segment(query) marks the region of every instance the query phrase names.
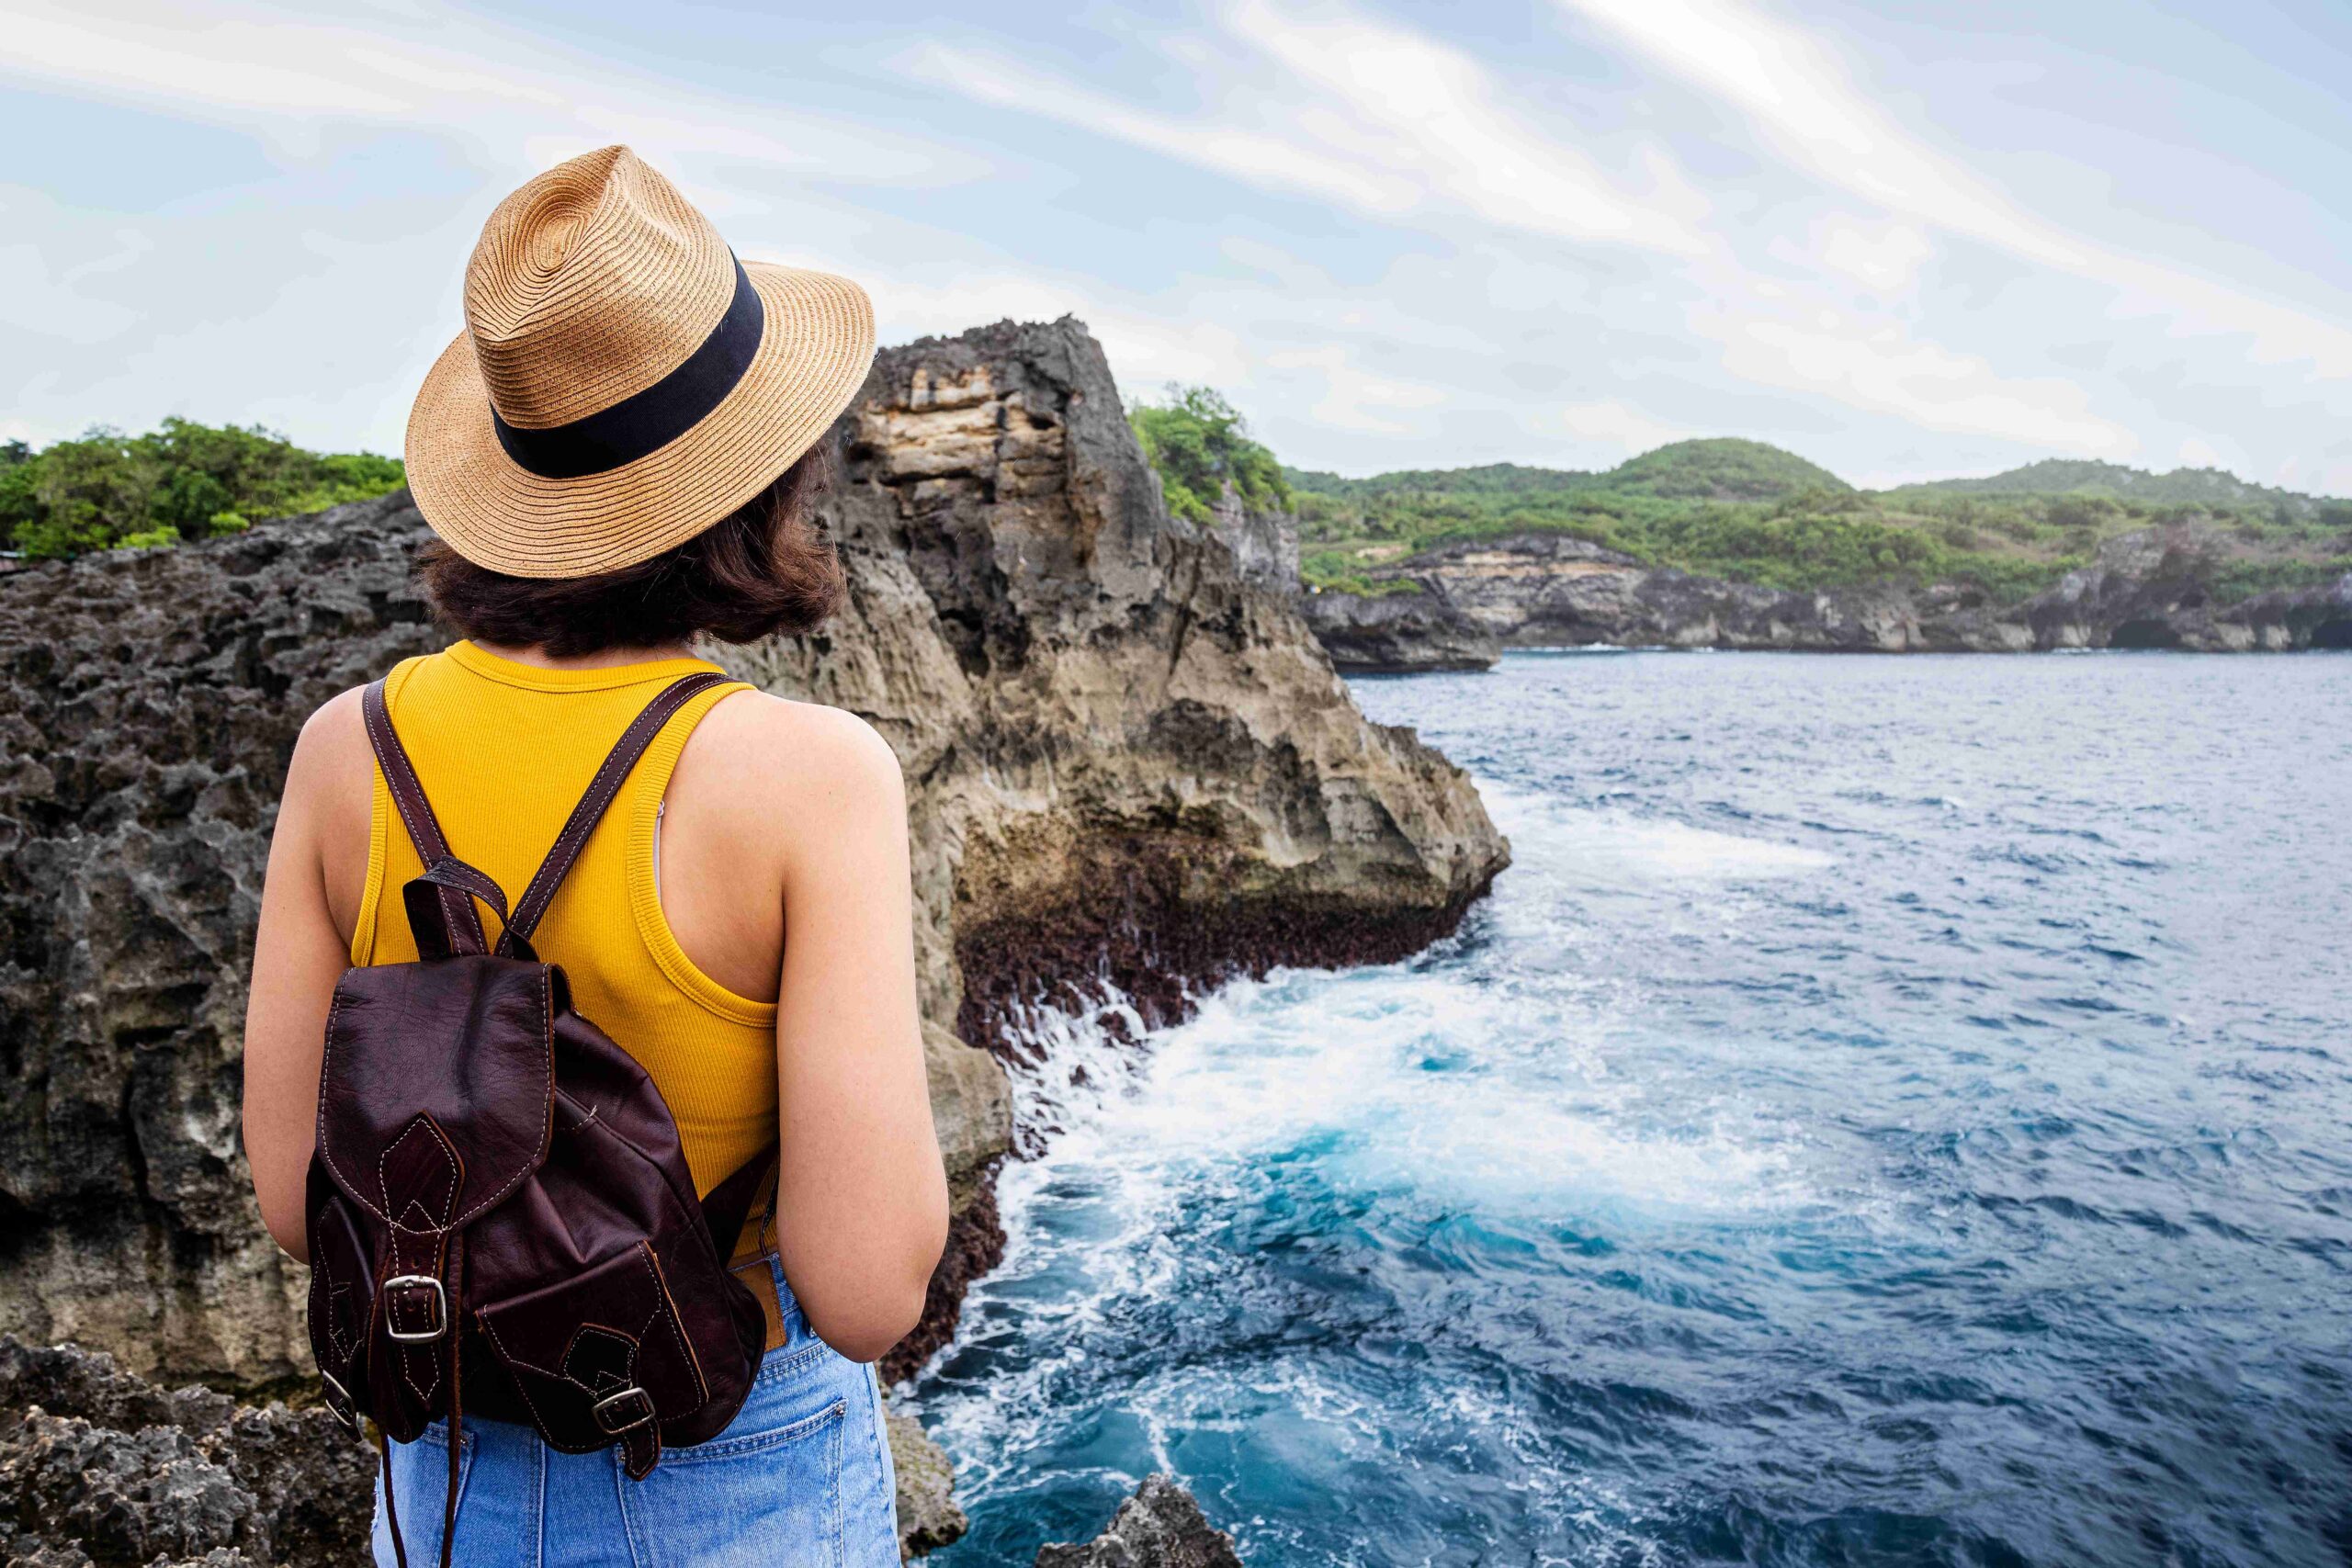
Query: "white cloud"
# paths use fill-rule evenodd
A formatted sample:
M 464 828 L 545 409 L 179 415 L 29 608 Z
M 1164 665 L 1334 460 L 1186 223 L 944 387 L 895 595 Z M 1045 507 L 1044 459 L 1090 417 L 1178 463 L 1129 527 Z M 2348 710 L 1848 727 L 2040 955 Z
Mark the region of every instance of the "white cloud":
M 1600 24 L 1675 73 L 1745 111 L 1762 137 L 1816 178 L 1866 197 L 1924 225 L 1984 242 L 2036 264 L 2114 286 L 2118 316 L 2159 316 L 2174 336 L 2223 333 L 2246 335 L 2255 357 L 2269 362 L 2309 360 L 2327 375 L 2352 374 L 2352 329 L 2158 262 L 2124 253 L 2026 211 L 1962 164 L 1924 144 L 1872 100 L 1815 37 L 1741 0 L 1553 0 L 1565 15 Z
M 2116 460 L 2131 457 L 2140 445 L 2131 431 L 2092 413 L 2084 389 L 2061 378 L 2004 378 L 1982 357 L 1909 337 L 1897 322 L 1854 319 L 1825 308 L 1810 322 L 1721 311 L 1693 312 L 1692 327 L 1722 344 L 1724 367 L 1746 379 L 1827 397 L 1854 407 L 1894 416 L 1926 429 L 1952 434 L 1997 436 L 2034 447 Z
M 1446 404 L 1453 395 L 1446 388 L 1379 375 L 1358 367 L 1345 345 L 1333 344 L 1263 355 L 1262 363 L 1274 369 L 1307 369 L 1319 372 L 1325 390 L 1310 411 L 1318 421 L 1335 427 L 1378 434 L 1405 435 L 1414 434 L 1414 425 L 1387 416 L 1383 411 L 1406 411 L 1432 408 Z
M 314 138 L 319 122 L 364 121 L 421 130 L 493 150 L 499 164 L 514 164 L 526 145 L 548 162 L 616 141 L 628 141 L 652 161 L 688 154 L 719 154 L 872 184 L 928 185 L 984 177 L 989 165 L 960 146 L 758 100 L 709 93 L 670 78 L 569 55 L 537 39 L 432 6 L 413 7 L 412 37 L 383 30 L 389 18 L 377 13 L 366 27 L 217 6 L 185 14 L 99 0 L 67 7 L 38 0 L 14 0 L 0 36 L 0 75 L 101 96 L 164 103 L 260 130 L 283 141 Z
M 1560 411 L 1561 427 L 1577 439 L 1606 445 L 1629 457 L 1691 436 L 1695 432 L 1657 420 L 1617 400 L 1572 403 Z
M 1814 254 L 1822 265 L 1860 284 L 1877 295 L 1892 297 L 1907 293 L 1917 281 L 1922 266 L 1934 255 L 1933 246 L 1917 228 L 1903 223 L 1871 224 L 1847 215 L 1838 215 L 1816 224 L 1813 238 Z
M 1404 214 L 1415 205 L 1419 195 L 1412 184 L 1389 172 L 1344 157 L 1334 157 L 1282 136 L 1211 120 L 1187 120 L 1148 112 L 1114 97 L 993 52 L 926 41 L 900 54 L 894 63 L 910 75 L 982 103 L 1020 110 L 1113 138 L 1268 189 L 1317 195 L 1361 210 L 1385 215 Z
M 1227 92 L 1211 116 L 1186 118 L 1158 112 L 990 51 L 926 41 L 897 58 L 900 70 L 976 100 L 1044 117 L 1227 175 L 1262 189 L 1315 196 L 1387 220 L 1467 213 L 1503 230 L 1691 256 L 1713 247 L 1699 225 L 1708 203 L 1657 148 L 1642 150 L 1638 183 L 1616 179 L 1578 149 L 1504 107 L 1509 87 L 1469 55 L 1424 36 L 1375 23 L 1348 10 L 1324 10 L 1306 19 L 1257 0 L 1242 0 L 1221 14 L 1227 31 L 1278 65 L 1308 93 Z
M 1501 107 L 1510 97 L 1507 85 L 1468 55 L 1427 37 L 1376 23 L 1344 9 L 1299 17 L 1260 0 L 1240 0 L 1225 13 L 1227 28 L 1345 105 L 1348 119 L 1302 120 L 1302 127 L 1351 145 L 1358 154 L 1420 172 L 1431 197 L 1457 202 L 1501 227 L 1591 242 L 1615 243 L 1689 256 L 1713 248 L 1694 226 L 1707 206 L 1662 153 L 1649 148 L 1644 160 L 1646 188 L 1635 191 L 1619 183 L 1579 150 Z

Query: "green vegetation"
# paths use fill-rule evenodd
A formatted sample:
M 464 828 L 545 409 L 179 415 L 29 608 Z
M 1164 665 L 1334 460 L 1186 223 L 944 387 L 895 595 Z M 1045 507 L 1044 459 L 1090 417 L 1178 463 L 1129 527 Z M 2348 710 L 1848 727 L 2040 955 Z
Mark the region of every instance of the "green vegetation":
M 2215 504 L 2234 508 L 2283 512 L 2289 518 L 2308 517 L 2327 502 L 2245 481 L 2221 469 L 2178 469 L 2161 475 L 2101 461 L 2049 458 L 1986 478 L 1939 480 L 1905 487 L 1887 493 L 1900 498 L 1926 494 L 2024 495 L 2093 494 L 2154 503 Z
M 19 441 L 0 446 L 0 533 L 14 551 L 29 558 L 68 557 L 104 548 L 153 547 L 240 531 L 256 520 L 307 512 L 383 494 L 405 483 L 401 462 L 368 454 L 317 454 L 258 427 L 212 426 L 170 418 L 156 431 L 134 436 L 102 427 L 37 451 Z
M 1288 511 L 1294 503 L 1291 490 L 1280 465 L 1269 450 L 1250 437 L 1241 416 L 1215 389 L 1170 386 L 1162 404 L 1137 403 L 1128 410 L 1129 423 L 1160 478 L 1170 513 L 1202 525 L 1210 521 L 1212 508 L 1229 481 L 1244 505 L 1254 511 Z
M 2158 476 L 2100 463 L 2044 462 L 1993 478 L 1864 493 L 1802 458 L 1760 442 L 1699 439 L 1663 446 L 1601 474 L 1504 465 L 1442 472 L 1399 472 L 1359 479 L 1305 470 L 1287 474 L 1301 523 L 1304 575 L 1313 584 L 1354 590 L 1392 581 L 1386 570 L 1432 544 L 1532 530 L 1562 530 L 1648 563 L 1800 592 L 1884 581 L 1972 583 L 1999 604 L 2024 600 L 2089 560 L 2104 540 L 2151 527 L 2194 522 L 2221 529 L 2229 547 L 2208 566 L 2213 592 L 2227 601 L 2267 589 L 2319 581 L 2352 569 L 2352 502 L 2294 496 L 2207 471 Z

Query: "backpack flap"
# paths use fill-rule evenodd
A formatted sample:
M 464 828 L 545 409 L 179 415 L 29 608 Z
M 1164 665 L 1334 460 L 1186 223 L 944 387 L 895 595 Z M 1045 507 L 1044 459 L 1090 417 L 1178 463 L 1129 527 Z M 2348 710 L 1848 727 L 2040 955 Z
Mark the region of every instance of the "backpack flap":
M 710 1393 L 651 1246 L 640 1240 L 568 1278 L 519 1296 L 476 1307 L 483 1334 L 523 1396 L 544 1439 L 559 1450 L 582 1453 L 619 1443 L 628 1475 L 639 1480 L 654 1467 L 662 1451 L 661 1425 L 700 1412 Z
M 545 964 L 467 956 L 438 963 L 390 964 L 347 970 L 336 988 L 324 1043 L 317 1148 L 330 1177 L 347 1197 L 385 1225 L 438 1232 L 461 1228 L 502 1200 L 542 1164 L 548 1147 L 553 1100 L 553 977 Z

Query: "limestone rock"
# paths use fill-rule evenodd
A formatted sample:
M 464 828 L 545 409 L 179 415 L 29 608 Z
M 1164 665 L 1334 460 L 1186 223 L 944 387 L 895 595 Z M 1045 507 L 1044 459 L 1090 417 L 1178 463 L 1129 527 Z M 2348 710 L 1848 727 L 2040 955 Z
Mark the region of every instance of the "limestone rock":
M 256 1409 L 204 1389 L 162 1390 L 123 1371 L 111 1357 L 70 1347 L 32 1348 L 0 1336 L 0 1557 L 10 1563 L 150 1564 L 161 1561 L 340 1568 L 364 1556 L 375 1454 L 345 1433 L 323 1409 L 295 1410 L 274 1401 Z
M 1500 657 L 1501 644 L 1494 631 L 1437 594 L 1425 592 L 1364 595 L 1327 589 L 1306 594 L 1301 601 L 1301 613 L 1339 669 L 1353 672 L 1385 674 L 1413 672 L 1481 671 L 1491 668 Z
M 1228 479 L 1210 509 L 1214 531 L 1233 554 L 1237 570 L 1245 582 L 1281 595 L 1295 595 L 1300 590 L 1300 542 L 1296 516 L 1284 511 L 1257 509 L 1248 504 Z
M 911 1556 L 939 1549 L 963 1537 L 968 1527 L 967 1517 L 953 1497 L 953 1470 L 947 1456 L 913 1417 L 889 1410 L 885 1416 L 896 1478 L 898 1519 L 904 1554 Z
M 1210 1525 L 1193 1496 L 1170 1475 L 1148 1476 L 1119 1508 L 1108 1529 L 1090 1543 L 1052 1543 L 1040 1548 L 1035 1568 L 1241 1568 L 1231 1537 Z
M 2173 648 L 2206 651 L 2279 650 L 2352 646 L 2352 576 L 2319 588 L 2275 592 L 2222 605 L 2211 594 L 2210 566 L 2226 543 L 2211 530 L 2187 526 L 2142 532 L 2106 542 L 2093 564 L 2022 604 L 2001 606 L 1971 583 L 1887 584 L 1798 593 L 1653 567 L 1566 534 L 1542 531 L 1446 543 L 1372 571 L 1374 580 L 1410 581 L 1424 590 L 1375 615 L 1342 602 L 1322 609 L 1311 596 L 1307 615 L 1341 668 L 1374 669 L 1391 649 L 1420 650 L 1465 621 L 1505 646 L 1698 647 L 1824 651 L 2026 651 L 2066 648 Z

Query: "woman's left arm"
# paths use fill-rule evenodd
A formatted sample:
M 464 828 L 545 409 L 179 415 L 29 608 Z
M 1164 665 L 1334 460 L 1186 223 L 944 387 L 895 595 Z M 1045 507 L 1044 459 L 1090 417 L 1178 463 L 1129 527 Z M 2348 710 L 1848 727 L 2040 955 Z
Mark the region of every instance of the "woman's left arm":
M 354 691 L 329 702 L 308 720 L 295 748 L 272 840 L 251 977 L 243 1056 L 243 1130 L 246 1153 L 264 1223 L 281 1248 L 307 1263 L 304 1186 L 314 1145 L 324 1031 L 335 985 L 349 963 L 347 944 L 336 927 L 328 895 L 325 845 L 334 819 L 333 785 L 354 763 L 348 753 L 366 745 Z

